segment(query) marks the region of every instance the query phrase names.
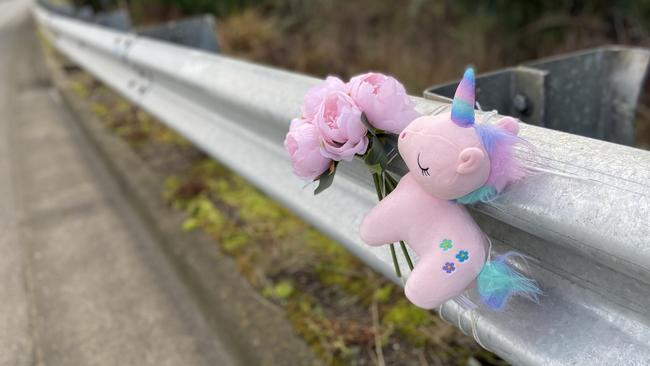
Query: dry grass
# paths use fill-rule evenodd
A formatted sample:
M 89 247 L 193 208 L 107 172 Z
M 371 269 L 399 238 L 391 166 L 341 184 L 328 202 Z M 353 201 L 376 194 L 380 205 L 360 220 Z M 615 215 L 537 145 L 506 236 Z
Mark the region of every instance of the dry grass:
M 369 70 L 376 70 L 395 75 L 414 93 L 420 93 L 426 86 L 455 77 L 467 64 L 473 63 L 482 70 L 500 66 L 488 54 L 501 51 L 499 45 L 488 46 L 489 33 L 475 37 L 466 35 L 477 34 L 472 30 L 483 26 L 472 22 L 455 27 L 447 27 L 434 21 L 425 28 L 418 21 L 427 16 L 421 13 L 427 11 L 432 19 L 447 17 L 444 10 L 429 7 L 398 13 L 394 19 L 386 16 L 391 14 L 390 9 L 376 6 L 373 12 L 363 10 L 363 2 L 350 2 L 336 6 L 319 8 L 317 15 L 305 10 L 306 19 L 285 18 L 265 15 L 260 9 L 250 8 L 238 15 L 227 18 L 219 26 L 221 42 L 225 53 L 319 76 L 334 74 L 346 78 L 352 75 Z
M 471 6 L 439 1 L 414 0 L 408 1 L 380 1 L 372 0 L 344 1 L 338 0 L 303 2 L 285 0 L 273 2 L 273 7 L 252 7 L 223 19 L 219 25 L 219 37 L 225 53 L 319 76 L 334 74 L 345 77 L 369 70 L 376 70 L 397 76 L 413 94 L 417 94 L 430 85 L 457 78 L 468 63 L 476 66 L 479 71 L 486 71 L 520 62 L 525 60 L 612 43 L 647 45 L 645 30 L 633 19 L 621 14 L 614 19 L 602 14 L 593 16 L 588 9 L 569 14 L 548 12 L 540 14 L 531 21 L 504 23 L 504 17 L 515 16 Z

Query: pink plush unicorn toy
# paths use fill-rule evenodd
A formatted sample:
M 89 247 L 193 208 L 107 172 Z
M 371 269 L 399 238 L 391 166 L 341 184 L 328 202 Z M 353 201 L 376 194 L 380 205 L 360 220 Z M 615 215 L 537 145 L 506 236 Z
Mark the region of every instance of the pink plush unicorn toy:
M 405 285 L 405 294 L 410 301 L 421 308 L 430 309 L 440 306 L 443 302 L 456 297 L 475 284 L 482 301 L 492 310 L 501 310 L 511 296 L 517 294 L 535 298 L 540 292 L 535 282 L 518 273 L 506 263 L 512 252 L 491 260 L 489 240 L 462 205 L 493 199 L 507 184 L 524 176 L 525 171 L 513 155 L 513 145 L 520 141 L 517 122 L 513 118 L 504 117 L 495 124 L 475 123 L 474 102 L 475 85 L 473 69 L 469 68 L 457 88 L 450 113 L 417 118 L 402 131 L 398 139 L 398 149 L 409 170 L 394 190 L 366 215 L 361 225 L 360 236 L 367 244 L 375 246 L 404 240 L 420 257 Z

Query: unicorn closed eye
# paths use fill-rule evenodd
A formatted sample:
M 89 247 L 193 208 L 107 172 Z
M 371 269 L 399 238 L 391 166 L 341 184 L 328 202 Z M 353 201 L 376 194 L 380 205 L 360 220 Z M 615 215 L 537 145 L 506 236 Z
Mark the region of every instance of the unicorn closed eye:
M 361 225 L 360 236 L 367 244 L 375 246 L 404 240 L 420 257 L 405 286 L 405 294 L 410 301 L 421 308 L 432 309 L 461 294 L 474 283 L 484 303 L 493 310 L 501 310 L 512 295 L 518 294 L 534 298 L 540 291 L 534 282 L 509 267 L 505 260 L 514 254 L 510 253 L 490 261 L 488 239 L 462 205 L 493 199 L 507 184 L 524 176 L 525 171 L 513 155 L 513 146 L 519 141 L 517 121 L 505 116 L 495 124 L 475 123 L 474 100 L 475 86 L 473 69 L 469 68 L 457 88 L 450 113 L 420 117 L 409 124 L 398 137 L 398 149 L 409 170 L 394 190 L 367 214 Z

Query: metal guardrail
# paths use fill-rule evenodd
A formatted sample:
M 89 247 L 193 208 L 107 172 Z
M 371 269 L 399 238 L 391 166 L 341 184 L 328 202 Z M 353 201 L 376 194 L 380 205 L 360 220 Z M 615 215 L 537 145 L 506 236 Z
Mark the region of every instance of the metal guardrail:
M 528 123 L 597 139 L 628 145 L 635 144 L 636 105 L 643 88 L 650 61 L 650 50 L 643 48 L 606 46 L 593 49 L 529 62 L 522 65 L 480 75 L 476 77 L 477 101 L 486 109 L 495 109 L 502 113 L 516 117 Z M 432 87 L 425 91 L 425 97 L 432 98 L 441 95 L 452 98 L 457 86 L 455 82 Z
M 441 316 L 479 339 L 482 344 L 513 364 L 532 365 L 650 365 L 650 152 L 524 124 L 520 134 L 538 148 L 538 154 L 529 158 L 529 164 L 548 170 L 513 186 L 494 202 L 477 205 L 471 209 L 472 214 L 492 239 L 497 251 L 513 248 L 531 257 L 530 274 L 539 281 L 545 293 L 538 304 L 514 300 L 505 312 L 465 311 L 452 300 L 439 308 Z M 228 166 L 312 224 L 338 241 L 366 263 L 396 282 L 388 249 L 365 246 L 358 237 L 358 228 L 362 217 L 377 201 L 366 167 L 360 161 L 342 165 L 332 187 L 317 197 L 291 174 L 291 166 L 282 144 L 290 119 L 297 114 L 305 91 L 319 81 L 315 78 L 233 59 L 94 25 L 56 14 L 37 6 L 34 14 L 56 48 L 104 82 L 190 140 L 210 155 Z M 444 103 L 415 98 L 419 112 L 428 113 L 440 110 Z
M 219 53 L 219 48 L 218 41 L 216 37 L 216 22 L 213 15 L 202 15 L 183 19 L 177 21 L 172 21 L 162 24 L 141 28 L 137 30 L 138 35 L 152 38 L 168 42 L 182 45 L 214 53 Z

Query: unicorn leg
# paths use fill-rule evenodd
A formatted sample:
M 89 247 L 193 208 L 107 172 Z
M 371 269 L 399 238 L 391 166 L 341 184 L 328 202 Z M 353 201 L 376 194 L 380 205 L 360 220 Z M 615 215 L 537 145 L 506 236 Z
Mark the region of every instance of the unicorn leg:
M 485 261 L 485 254 L 483 250 L 478 250 L 471 254 L 468 259 L 461 261 L 455 257 L 454 253 L 429 252 L 420 259 L 408 279 L 405 286 L 405 295 L 412 303 L 421 308 L 428 309 L 436 308 L 446 301 L 459 295 L 472 284 L 480 272 Z

